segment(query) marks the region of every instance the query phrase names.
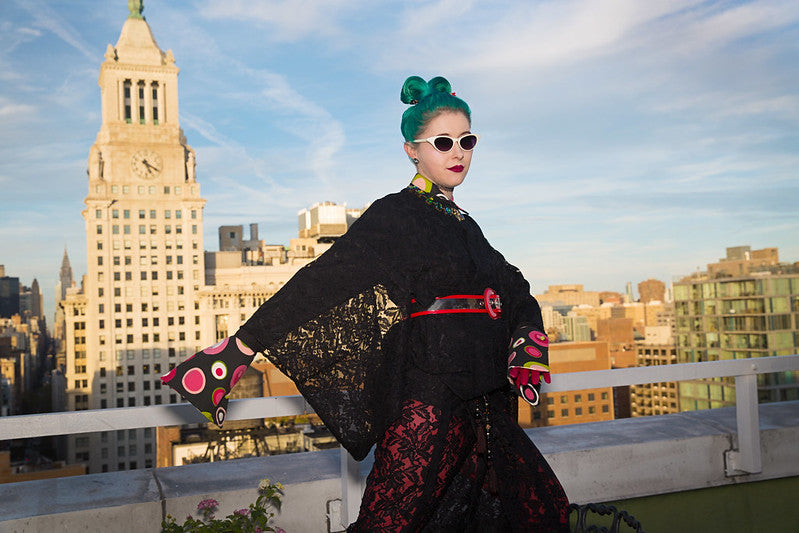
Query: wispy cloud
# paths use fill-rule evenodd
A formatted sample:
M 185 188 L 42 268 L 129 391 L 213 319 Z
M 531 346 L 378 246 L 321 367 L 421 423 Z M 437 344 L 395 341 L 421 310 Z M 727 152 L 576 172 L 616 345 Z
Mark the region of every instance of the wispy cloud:
M 3 102 L 4 98 L 0 97 L 0 118 L 7 119 L 11 117 L 16 117 L 20 118 L 24 117 L 28 117 L 36 112 L 36 107 L 32 105 L 26 104 Z
M 57 36 L 70 46 L 82 54 L 87 60 L 93 64 L 97 64 L 103 56 L 91 47 L 83 38 L 78 30 L 77 30 L 47 4 L 38 0 L 16 0 L 17 4 L 28 12 L 34 20 L 35 24 L 51 32 Z
M 344 31 L 340 24 L 341 20 L 353 11 L 369 5 L 361 0 L 268 0 L 257 2 L 245 0 L 229 0 L 223 3 L 209 0 L 200 11 L 205 18 L 246 21 L 258 23 L 266 26 L 269 31 L 264 36 L 267 40 L 295 42 L 308 38 L 328 37 L 342 35 Z

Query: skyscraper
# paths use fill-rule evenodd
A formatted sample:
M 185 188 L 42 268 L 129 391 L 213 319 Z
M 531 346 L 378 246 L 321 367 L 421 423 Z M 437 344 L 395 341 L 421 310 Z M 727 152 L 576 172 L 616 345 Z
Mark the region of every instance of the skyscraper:
M 0 264 L 0 318 L 8 318 L 20 313 L 20 285 L 18 277 L 5 276 L 5 267 Z
M 178 72 L 171 51 L 161 51 L 141 11 L 141 2 L 133 2 L 115 47 L 109 44 L 100 71 L 102 124 L 88 157 L 88 191 L 83 214 L 87 239 L 87 272 L 81 292 L 67 293 L 65 303 L 67 350 L 66 365 L 68 410 L 157 404 L 179 401 L 177 396 L 161 386 L 159 377 L 180 359 L 199 349 L 198 312 L 194 297 L 203 282 L 203 201 L 195 175 L 195 157 L 178 122 Z M 67 460 L 89 462 L 89 472 L 147 467 L 154 464 L 154 431 L 140 429 L 70 437 Z
M 73 273 L 67 252 L 66 245 L 65 247 L 59 274 L 58 289 L 56 293 L 56 302 L 59 302 L 65 298 L 67 289 L 71 287 L 73 282 Z

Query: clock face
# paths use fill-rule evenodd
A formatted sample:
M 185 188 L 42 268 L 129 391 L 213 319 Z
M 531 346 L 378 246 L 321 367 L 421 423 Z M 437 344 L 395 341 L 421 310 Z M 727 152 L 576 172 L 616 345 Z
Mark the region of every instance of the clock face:
M 163 161 L 159 154 L 151 150 L 140 150 L 133 154 L 131 161 L 131 167 L 134 173 L 145 179 L 152 179 L 159 175 L 162 169 Z

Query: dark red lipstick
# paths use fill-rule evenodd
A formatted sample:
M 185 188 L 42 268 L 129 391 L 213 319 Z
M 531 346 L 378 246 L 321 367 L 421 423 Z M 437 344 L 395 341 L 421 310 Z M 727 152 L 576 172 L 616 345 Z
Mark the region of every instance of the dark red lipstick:
M 464 167 L 461 165 L 456 165 L 452 167 L 447 168 L 449 169 L 448 170 L 459 173 L 463 171 Z

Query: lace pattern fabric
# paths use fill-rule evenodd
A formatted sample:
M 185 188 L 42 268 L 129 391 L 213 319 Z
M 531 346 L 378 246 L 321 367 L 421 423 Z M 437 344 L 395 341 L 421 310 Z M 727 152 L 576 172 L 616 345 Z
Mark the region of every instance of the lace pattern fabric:
M 390 359 L 383 349 L 383 341 L 390 328 L 404 318 L 401 311 L 391 299 L 384 286 L 375 286 L 369 291 L 359 294 L 332 308 L 318 317 L 287 333 L 284 339 L 265 353 L 270 359 L 283 361 L 282 371 L 296 383 L 301 393 L 314 407 L 326 426 L 355 457 L 364 457 L 384 428 L 375 424 L 389 407 L 391 398 L 385 381 L 399 374 L 398 361 Z M 337 347 L 334 355 L 329 352 L 329 346 Z
M 414 400 L 406 401 L 399 416 L 386 431 L 375 452 L 375 464 L 369 476 L 359 517 L 347 532 L 398 532 L 402 531 L 495 533 L 504 532 L 568 532 L 567 511 L 568 503 L 559 484 L 541 455 L 515 423 L 507 409 L 511 404 L 502 392 L 497 392 L 489 400 L 493 412 L 489 420 L 502 432 L 487 451 L 480 447 L 479 426 L 470 421 L 469 414 L 462 409 L 454 412 Z M 492 469 L 499 482 L 497 487 L 492 487 Z M 485 460 L 490 452 L 492 458 L 490 464 Z

